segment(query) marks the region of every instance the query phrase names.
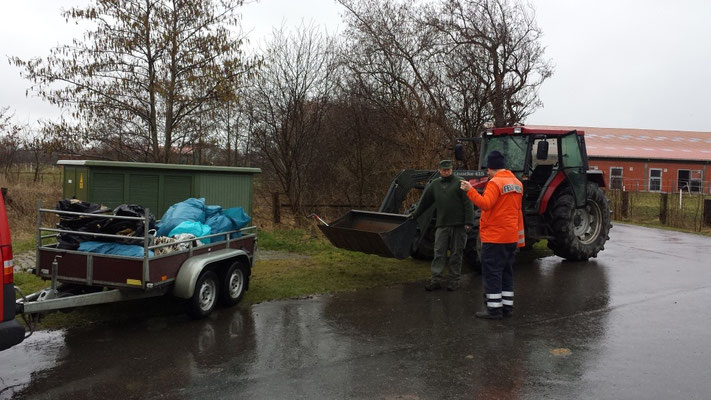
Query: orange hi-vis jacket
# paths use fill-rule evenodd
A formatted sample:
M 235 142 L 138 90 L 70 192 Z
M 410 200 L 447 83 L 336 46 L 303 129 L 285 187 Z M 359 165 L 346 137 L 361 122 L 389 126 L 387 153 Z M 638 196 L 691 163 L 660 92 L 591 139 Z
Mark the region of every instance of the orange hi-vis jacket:
M 473 188 L 466 193 L 468 198 L 482 211 L 481 215 L 479 232 L 482 243 L 517 243 L 517 247 L 523 247 L 525 243 L 525 237 L 522 210 L 523 185 L 510 170 L 500 170 L 488 183 L 482 196 Z

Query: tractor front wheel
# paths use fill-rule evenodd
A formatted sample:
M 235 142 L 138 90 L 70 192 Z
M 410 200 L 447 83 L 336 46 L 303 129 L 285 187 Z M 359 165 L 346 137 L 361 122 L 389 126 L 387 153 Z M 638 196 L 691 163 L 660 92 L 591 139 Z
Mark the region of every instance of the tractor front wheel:
M 576 209 L 574 194 L 570 188 L 562 190 L 554 200 L 549 210 L 549 221 L 553 238 L 548 241 L 548 246 L 556 255 L 572 261 L 584 261 L 592 257 L 596 257 L 599 251 L 603 250 L 605 242 L 609 239 L 610 219 L 610 208 L 609 201 L 600 187 L 596 184 L 589 182 L 587 188 L 587 199 L 585 207 Z

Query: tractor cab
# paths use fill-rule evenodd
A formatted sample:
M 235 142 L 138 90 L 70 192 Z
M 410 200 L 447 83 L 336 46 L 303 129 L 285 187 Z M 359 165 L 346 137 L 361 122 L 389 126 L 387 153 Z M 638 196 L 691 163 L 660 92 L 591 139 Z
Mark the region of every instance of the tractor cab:
M 584 139 L 584 131 L 570 130 L 533 129 L 524 127 L 507 127 L 489 130 L 481 137 L 479 165 L 480 170 L 484 167 L 486 157 L 491 151 L 498 150 L 505 156 L 506 168 L 512 171 L 524 184 L 526 213 L 542 214 L 547 209 L 547 200 L 555 189 L 565 181 L 574 194 L 575 204 L 578 208 L 584 207 L 587 199 L 588 161 Z M 459 158 L 462 154 L 461 148 L 454 153 Z M 602 187 L 602 179 L 594 179 Z M 549 194 L 547 188 L 552 190 Z
M 573 260 L 584 260 L 595 256 L 604 246 L 610 226 L 609 201 L 602 190 L 604 183 L 601 171 L 589 170 L 583 130 L 567 130 L 541 129 L 524 127 L 507 127 L 492 129 L 484 133 L 481 138 L 469 139 L 460 139 L 460 141 L 480 141 L 479 168 L 483 168 L 488 154 L 495 149 L 505 155 L 505 168 L 511 170 L 521 181 L 524 187 L 523 210 L 525 225 L 526 243 L 533 243 L 544 238 L 556 255 Z M 455 148 L 455 155 L 458 160 L 462 160 L 463 148 L 460 142 Z

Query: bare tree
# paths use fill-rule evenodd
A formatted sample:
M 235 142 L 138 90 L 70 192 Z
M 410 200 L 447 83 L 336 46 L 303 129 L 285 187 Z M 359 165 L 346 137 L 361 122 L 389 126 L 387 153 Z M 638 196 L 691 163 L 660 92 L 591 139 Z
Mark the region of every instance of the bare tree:
M 264 54 L 264 65 L 247 95 L 248 113 L 252 119 L 252 133 L 254 144 L 265 158 L 279 185 L 288 198 L 293 212 L 300 213 L 304 197 L 313 187 L 314 181 L 319 179 L 318 170 L 323 167 L 315 161 L 319 158 L 320 143 L 323 138 L 323 119 L 329 104 L 329 97 L 333 86 L 332 79 L 334 60 L 333 41 L 315 27 L 302 25 L 290 36 L 283 28 L 275 30 Z
M 52 128 L 50 124 L 43 123 L 39 129 L 28 130 L 27 134 L 22 140 L 22 148 L 28 153 L 31 158 L 33 171 L 33 182 L 38 182 L 40 178 L 41 167 L 50 163 L 54 152 L 59 148 L 57 143 L 54 140 L 54 136 L 50 133 Z
M 543 58 L 544 49 L 540 43 L 541 31 L 537 28 L 532 10 L 517 0 L 442 0 L 431 2 L 396 0 L 338 0 L 347 10 L 345 18 L 348 27 L 345 33 L 350 47 L 344 58 L 349 71 L 348 92 L 369 102 L 387 113 L 396 125 L 391 139 L 400 143 L 412 167 L 430 167 L 437 158 L 450 156 L 453 139 L 460 136 L 473 137 L 480 135 L 486 125 L 505 126 L 520 123 L 539 105 L 538 88 L 552 73 L 550 63 Z
M 62 107 L 71 109 L 73 119 L 63 129 L 82 133 L 85 142 L 100 142 L 116 151 L 121 158 L 165 162 L 171 161 L 174 146 L 192 142 L 191 124 L 219 102 L 231 99 L 251 65 L 241 54 L 242 39 L 231 33 L 240 26 L 237 11 L 244 0 L 95 0 L 85 8 L 73 8 L 63 13 L 66 19 L 93 23 L 95 29 L 87 31 L 82 39 L 75 39 L 72 44 L 57 47 L 44 59 L 23 60 L 12 56 L 11 61 L 23 69 L 23 76 L 33 82 L 32 89 L 43 98 Z
M 393 131 L 397 129 L 389 114 L 360 98 L 346 94 L 332 105 L 327 120 L 328 136 L 333 138 L 336 144 L 329 149 L 333 161 L 324 173 L 323 187 L 319 191 L 328 194 L 340 203 L 347 203 L 362 209 L 379 205 L 385 192 L 390 184 L 395 171 L 412 161 L 403 158 L 401 147 L 391 137 Z
M 541 104 L 537 91 L 542 83 L 552 75 L 552 65 L 544 57 L 544 48 L 540 42 L 542 32 L 535 23 L 535 14 L 532 7 L 517 0 L 444 0 L 441 5 L 432 9 L 427 22 L 439 31 L 445 39 L 443 43 L 449 55 L 445 60 L 449 79 L 462 95 L 457 114 L 465 129 L 469 119 L 485 110 L 495 127 L 508 126 L 520 123 Z M 478 128 L 482 128 L 480 120 L 473 124 Z
M 17 123 L 13 120 L 14 114 L 10 112 L 9 107 L 0 108 L 0 167 L 5 175 L 7 176 L 15 162 L 15 158 L 22 145 L 22 135 L 26 127 Z
M 349 71 L 347 86 L 351 93 L 367 100 L 389 116 L 395 127 L 389 139 L 396 142 L 405 153 L 410 166 L 431 167 L 431 160 L 446 152 L 442 138 L 452 136 L 452 127 L 444 113 L 444 99 L 439 92 L 440 72 L 433 54 L 437 51 L 433 29 L 419 22 L 418 16 L 423 12 L 423 8 L 406 0 L 338 0 L 347 10 L 345 18 L 348 27 L 345 32 L 349 47 L 344 56 L 344 64 Z

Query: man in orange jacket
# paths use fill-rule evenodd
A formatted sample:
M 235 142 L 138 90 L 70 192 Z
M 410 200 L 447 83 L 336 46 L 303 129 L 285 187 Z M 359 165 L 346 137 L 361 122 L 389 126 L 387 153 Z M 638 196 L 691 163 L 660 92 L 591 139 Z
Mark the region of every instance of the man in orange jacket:
M 511 316 L 513 312 L 513 267 L 516 249 L 525 245 L 525 239 L 522 210 L 521 208 L 523 191 L 523 186 L 511 171 L 505 169 L 505 162 L 503 154 L 495 150 L 488 154 L 486 167 L 489 180 L 482 196 L 466 181 L 461 182 L 460 188 L 466 192 L 467 196 L 481 211 L 480 228 L 479 232 L 482 244 L 481 255 L 484 288 L 486 295 L 486 311 L 476 313 L 476 317 L 488 319 L 500 319 L 504 316 Z

